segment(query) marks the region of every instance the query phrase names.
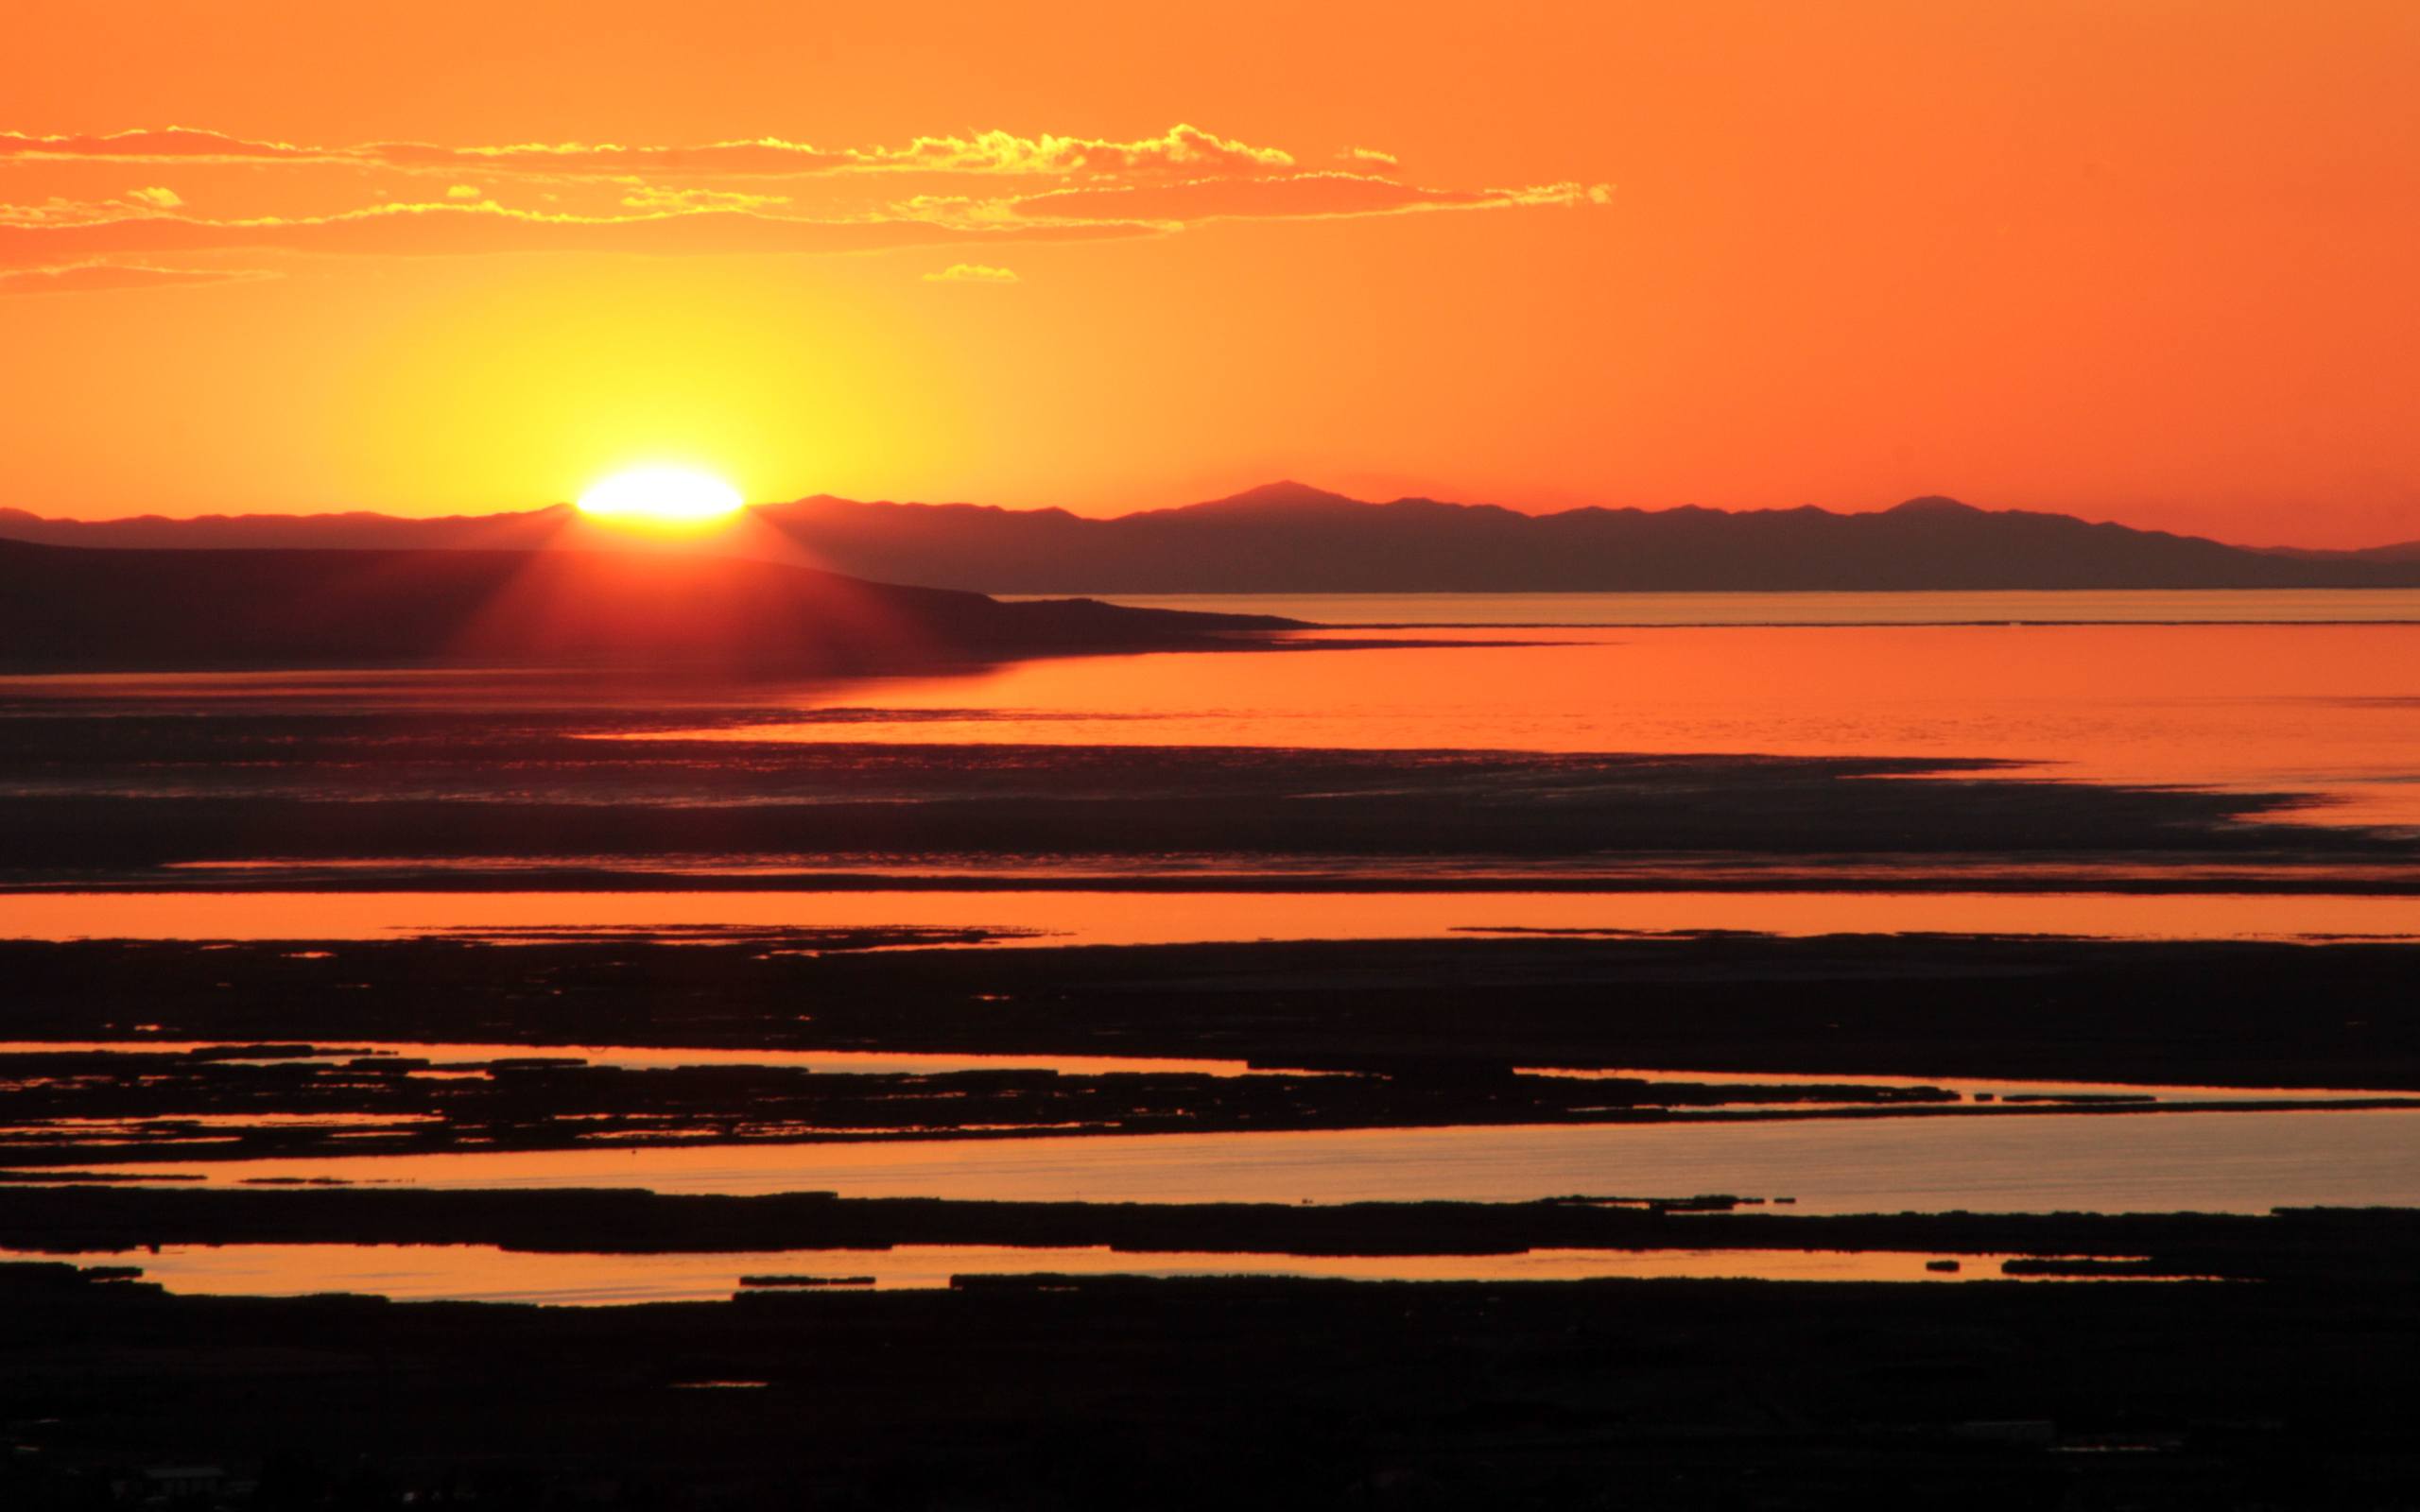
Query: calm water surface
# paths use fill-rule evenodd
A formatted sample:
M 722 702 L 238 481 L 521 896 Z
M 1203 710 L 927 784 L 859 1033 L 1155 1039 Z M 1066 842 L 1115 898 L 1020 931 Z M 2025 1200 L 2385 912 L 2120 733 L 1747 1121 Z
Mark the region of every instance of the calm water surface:
M 2118 939 L 2213 938 L 2290 940 L 2420 938 L 2420 897 L 2317 895 L 1891 892 L 1239 892 L 966 890 L 925 891 L 572 892 L 129 892 L 0 894 L 0 938 L 316 940 L 461 936 L 505 943 L 544 942 L 619 933 L 646 936 L 704 930 L 923 927 L 1018 931 L 970 948 L 1503 936 L 1546 930 L 1655 935 L 1716 928 L 1798 936 L 1848 933 L 2016 934 Z
M 1350 1257 L 1239 1253 L 1138 1252 L 1095 1247 L 903 1246 L 880 1250 L 817 1250 L 654 1255 L 529 1253 L 478 1246 L 228 1245 L 54 1254 L 0 1250 L 0 1259 L 140 1267 L 146 1279 L 180 1295 L 298 1296 L 342 1292 L 410 1300 L 466 1300 L 589 1306 L 726 1299 L 746 1275 L 871 1276 L 877 1290 L 942 1288 L 958 1276 L 1029 1275 L 1185 1277 L 1260 1276 L 1400 1281 L 1530 1281 L 1665 1278 L 1933 1282 L 1998 1280 L 2005 1255 L 1765 1250 L 1659 1250 L 1543 1249 L 1510 1255 Z M 1926 1268 L 1935 1259 L 1956 1259 L 1960 1269 L 1945 1273 Z M 2023 1278 L 2029 1285 L 2057 1278 Z
M 847 1195 L 1046 1201 L 1170 1202 L 1526 1201 L 1564 1195 L 1796 1197 L 1796 1211 L 1817 1213 L 1979 1211 L 2198 1211 L 2260 1213 L 2281 1206 L 2420 1206 L 2420 1109 L 1889 1118 L 1774 1123 L 1477 1127 L 684 1147 L 273 1160 L 129 1165 L 126 1174 L 233 1185 L 249 1179 L 329 1178 L 445 1188 L 580 1187 L 722 1194 L 829 1191 Z
M 1332 626 L 1392 627 L 1654 626 L 2197 624 L 2420 623 L 2420 589 L 2316 590 L 2148 590 L 1836 593 L 1824 592 L 1684 593 L 1392 593 L 1097 595 L 1123 605 L 1211 612 L 1266 614 Z
M 649 688 L 639 718 L 621 692 L 573 677 L 438 672 L 0 678 L 0 730 L 9 715 L 469 713 L 507 719 L 514 708 L 587 714 L 583 734 L 736 742 L 1242 747 L 1999 759 L 2029 776 L 2308 794 L 2306 819 L 2420 826 L 2420 593 L 2022 595 L 2030 620 L 1990 595 L 1617 595 L 1646 624 L 1563 624 L 1536 633 L 1469 627 L 1510 613 L 1596 618 L 1551 595 L 1469 602 L 1454 625 L 1419 629 L 1420 645 L 1313 649 L 1358 632 L 1313 632 L 1278 653 L 1210 652 L 1048 659 L 951 673 L 729 688 Z M 75 791 L 78 773 L 47 770 L 28 792 Z M 486 782 L 525 784 L 540 774 L 488 770 Z
M 1523 644 L 1502 644 L 1503 631 L 1424 630 L 1445 644 L 1406 647 L 1084 658 L 1021 662 L 968 678 L 883 679 L 799 692 L 795 722 L 706 723 L 656 737 L 771 741 L 1199 746 L 1979 758 L 2017 762 L 2019 775 L 2310 795 L 2306 819 L 2420 827 L 2420 624 L 2207 624 L 1742 626 L 1558 628 Z

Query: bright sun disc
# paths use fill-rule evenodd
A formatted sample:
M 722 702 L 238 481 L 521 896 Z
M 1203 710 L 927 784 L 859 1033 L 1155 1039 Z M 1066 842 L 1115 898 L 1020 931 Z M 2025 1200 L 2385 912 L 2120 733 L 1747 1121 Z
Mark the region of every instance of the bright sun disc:
M 704 472 L 674 467 L 649 467 L 622 472 L 595 485 L 578 499 L 578 509 L 590 516 L 625 521 L 666 524 L 692 524 L 719 520 L 742 508 L 742 496 L 731 485 Z

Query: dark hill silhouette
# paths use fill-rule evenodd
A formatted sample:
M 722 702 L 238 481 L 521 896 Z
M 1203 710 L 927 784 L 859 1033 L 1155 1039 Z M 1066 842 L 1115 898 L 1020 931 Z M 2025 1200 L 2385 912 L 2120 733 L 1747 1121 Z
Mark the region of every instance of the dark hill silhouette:
M 972 593 L 880 584 L 783 564 L 708 556 L 568 551 L 421 550 L 104 550 L 0 541 L 0 670 L 198 668 L 421 664 L 589 665 L 752 673 L 794 673 L 1069 651 L 1122 650 L 1204 644 L 1222 634 L 1285 627 L 1279 619 L 1123 609 L 1086 600 L 1008 604 Z
M 1921 498 L 1877 513 L 1840 514 L 1819 508 L 1735 512 L 1691 507 L 1658 510 L 1582 508 L 1544 515 L 1417 498 L 1368 504 L 1290 483 L 1204 504 L 1099 520 L 1056 510 L 1011 511 L 963 505 L 865 504 L 821 496 L 760 508 L 756 515 L 823 563 L 881 577 L 1011 592 L 1421 592 L 2216 588 L 2420 585 L 2420 563 L 2359 556 L 2315 560 L 2046 513 L 1981 510 L 1945 498 Z
M 2048 513 L 1984 510 L 1944 497 L 1919 498 L 1877 513 L 1839 513 L 1816 507 L 1751 511 L 1583 507 L 1545 515 L 1420 498 L 1369 504 L 1291 481 L 1205 503 L 1100 519 L 1052 508 L 1015 510 L 966 504 L 863 503 L 821 495 L 754 508 L 750 531 L 706 546 L 805 563 L 879 580 L 995 593 L 1418 592 L 2218 588 L 2420 586 L 2420 554 L 2404 545 L 2357 553 L 2257 549 Z M 366 514 L 67 523 L 0 509 L 0 536 L 89 545 L 254 545 L 475 547 L 595 544 L 596 531 L 560 507 L 513 514 L 418 521 Z
M 306 514 L 221 514 L 184 518 L 147 515 L 102 521 L 48 519 L 19 509 L 0 507 L 0 539 L 75 546 L 192 548 L 448 549 L 527 550 L 547 548 L 577 516 L 570 505 L 560 505 L 539 509 L 485 514 L 418 518 L 362 511 Z

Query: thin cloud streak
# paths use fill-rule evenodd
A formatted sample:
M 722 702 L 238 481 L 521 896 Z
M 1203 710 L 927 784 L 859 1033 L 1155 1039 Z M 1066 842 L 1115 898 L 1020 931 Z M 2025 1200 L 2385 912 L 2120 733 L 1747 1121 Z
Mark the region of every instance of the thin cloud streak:
M 967 135 L 919 136 L 901 147 L 828 148 L 770 137 L 687 146 L 638 146 L 572 143 L 447 146 L 418 143 L 380 143 L 336 146 L 250 141 L 222 133 L 184 128 L 137 129 L 105 135 L 47 136 L 0 130 L 0 159 L 49 163 L 308 164 L 386 167 L 406 171 L 479 172 L 557 179 L 670 172 L 719 176 L 810 177 L 851 172 L 908 172 L 1060 176 L 1204 173 L 1256 174 L 1288 169 L 1296 160 L 1283 149 L 1254 146 L 1181 122 L 1160 136 L 1129 141 L 1042 134 L 1028 137 L 997 130 Z
M 902 146 L 827 149 L 773 137 L 686 146 L 557 144 L 454 146 L 389 143 L 335 146 L 260 140 L 179 126 L 88 136 L 0 131 L 0 180 L 122 173 L 131 164 L 188 165 L 198 176 L 228 164 L 314 173 L 341 169 L 340 187 L 394 172 L 399 194 L 375 204 L 329 209 L 326 179 L 302 182 L 277 172 L 244 180 L 253 215 L 196 215 L 173 182 L 120 191 L 114 184 L 0 207 L 0 270 L 78 272 L 60 287 L 101 286 L 88 268 L 100 262 L 224 252 L 362 257 L 580 251 L 660 256 L 824 254 L 915 247 L 1154 236 L 1218 219 L 1315 219 L 1607 203 L 1611 186 L 1562 183 L 1469 190 L 1418 185 L 1393 177 L 1390 154 L 1349 147 L 1352 168 L 1302 168 L 1293 154 L 1180 124 L 1159 135 L 1128 141 L 1002 131 L 918 137 Z M 911 192 L 915 176 L 990 180 L 984 190 Z M 1007 270 L 971 260 L 934 279 L 1012 282 L 956 269 Z M 515 188 L 562 203 L 539 210 L 508 203 Z
M 983 284 L 1011 284 L 1020 283 L 1022 278 L 1013 270 L 1006 267 L 986 265 L 959 263 L 941 271 L 925 273 L 922 277 L 924 282 L 945 283 L 964 283 Z
M 1329 218 L 1397 215 L 1422 211 L 1598 205 L 1610 203 L 1612 186 L 1568 182 L 1497 189 L 1461 190 L 1430 189 L 1373 176 L 1339 171 L 1322 171 L 1242 181 L 1205 180 L 1165 185 L 1064 189 L 988 203 L 1008 210 L 1007 219 L 1019 222 L 1090 223 L 1099 221 L 1139 222 L 1172 227 L 1212 219 Z M 925 208 L 938 208 L 939 201 L 924 201 Z

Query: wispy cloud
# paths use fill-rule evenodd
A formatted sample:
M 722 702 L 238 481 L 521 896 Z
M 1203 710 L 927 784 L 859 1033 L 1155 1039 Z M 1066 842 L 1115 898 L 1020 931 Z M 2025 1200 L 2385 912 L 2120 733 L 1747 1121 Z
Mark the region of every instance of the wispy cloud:
M 1507 188 L 1462 190 L 1427 188 L 1386 178 L 1339 171 L 1318 171 L 1251 180 L 1201 180 L 1155 184 L 1121 184 L 1054 189 L 1029 195 L 984 198 L 924 197 L 909 202 L 916 212 L 938 221 L 1000 228 L 1140 223 L 1167 231 L 1214 219 L 1329 218 L 1399 215 L 1417 212 L 1603 205 L 1611 202 L 1611 185 L 1566 182 Z
M 105 260 L 162 273 L 156 260 L 242 250 L 270 256 L 426 256 L 558 251 L 645 254 L 796 254 L 1163 235 L 1209 220 L 1299 219 L 1602 205 L 1610 186 L 1558 182 L 1476 189 L 1406 180 L 1390 153 L 1357 146 L 1342 153 L 1350 167 L 1305 168 L 1291 152 L 1180 124 L 1158 135 L 1129 140 L 998 131 L 923 136 L 893 146 L 825 147 L 773 136 L 681 146 L 583 143 L 442 146 L 414 143 L 327 145 L 252 139 L 184 126 L 72 136 L 0 131 L 0 270 L 75 272 L 75 287 L 100 283 L 86 269 Z M 121 190 L 133 164 L 176 165 L 196 181 Z M 930 278 L 959 282 L 1013 282 L 1015 275 L 987 261 L 966 261 Z M 186 208 L 192 193 L 219 213 L 202 216 Z
M 925 282 L 1008 284 L 1021 282 L 1020 276 L 1012 269 L 988 265 L 959 263 L 942 270 L 922 274 Z
M 903 146 L 829 148 L 770 136 L 686 146 L 637 146 L 609 143 L 533 143 L 453 146 L 410 142 L 320 146 L 258 141 L 185 128 L 136 129 L 104 135 L 43 135 L 0 130 L 0 158 L 32 162 L 194 163 L 381 166 L 407 171 L 482 172 L 567 178 L 672 172 L 697 175 L 801 177 L 857 172 L 1067 175 L 1255 173 L 1287 169 L 1295 160 L 1283 149 L 1256 146 L 1181 123 L 1159 136 L 1126 141 L 1049 134 L 1024 136 L 1003 131 L 917 137 Z
M 650 211 L 735 210 L 754 212 L 792 203 L 794 197 L 707 188 L 674 188 L 641 183 L 635 185 L 618 200 L 622 208 Z
M 135 189 L 121 197 L 90 200 L 54 194 L 39 201 L 15 203 L 0 202 L 0 225 L 70 225 L 113 219 L 145 217 L 159 215 L 182 204 L 182 198 L 166 188 Z
M 331 155 L 324 149 L 277 143 L 251 142 L 216 132 L 174 127 L 155 129 L 135 129 L 111 134 L 38 135 L 0 130 L 0 157 L 50 161 L 96 160 L 116 163 L 174 163 L 205 160 L 250 163 L 271 162 L 291 163 L 320 161 Z

